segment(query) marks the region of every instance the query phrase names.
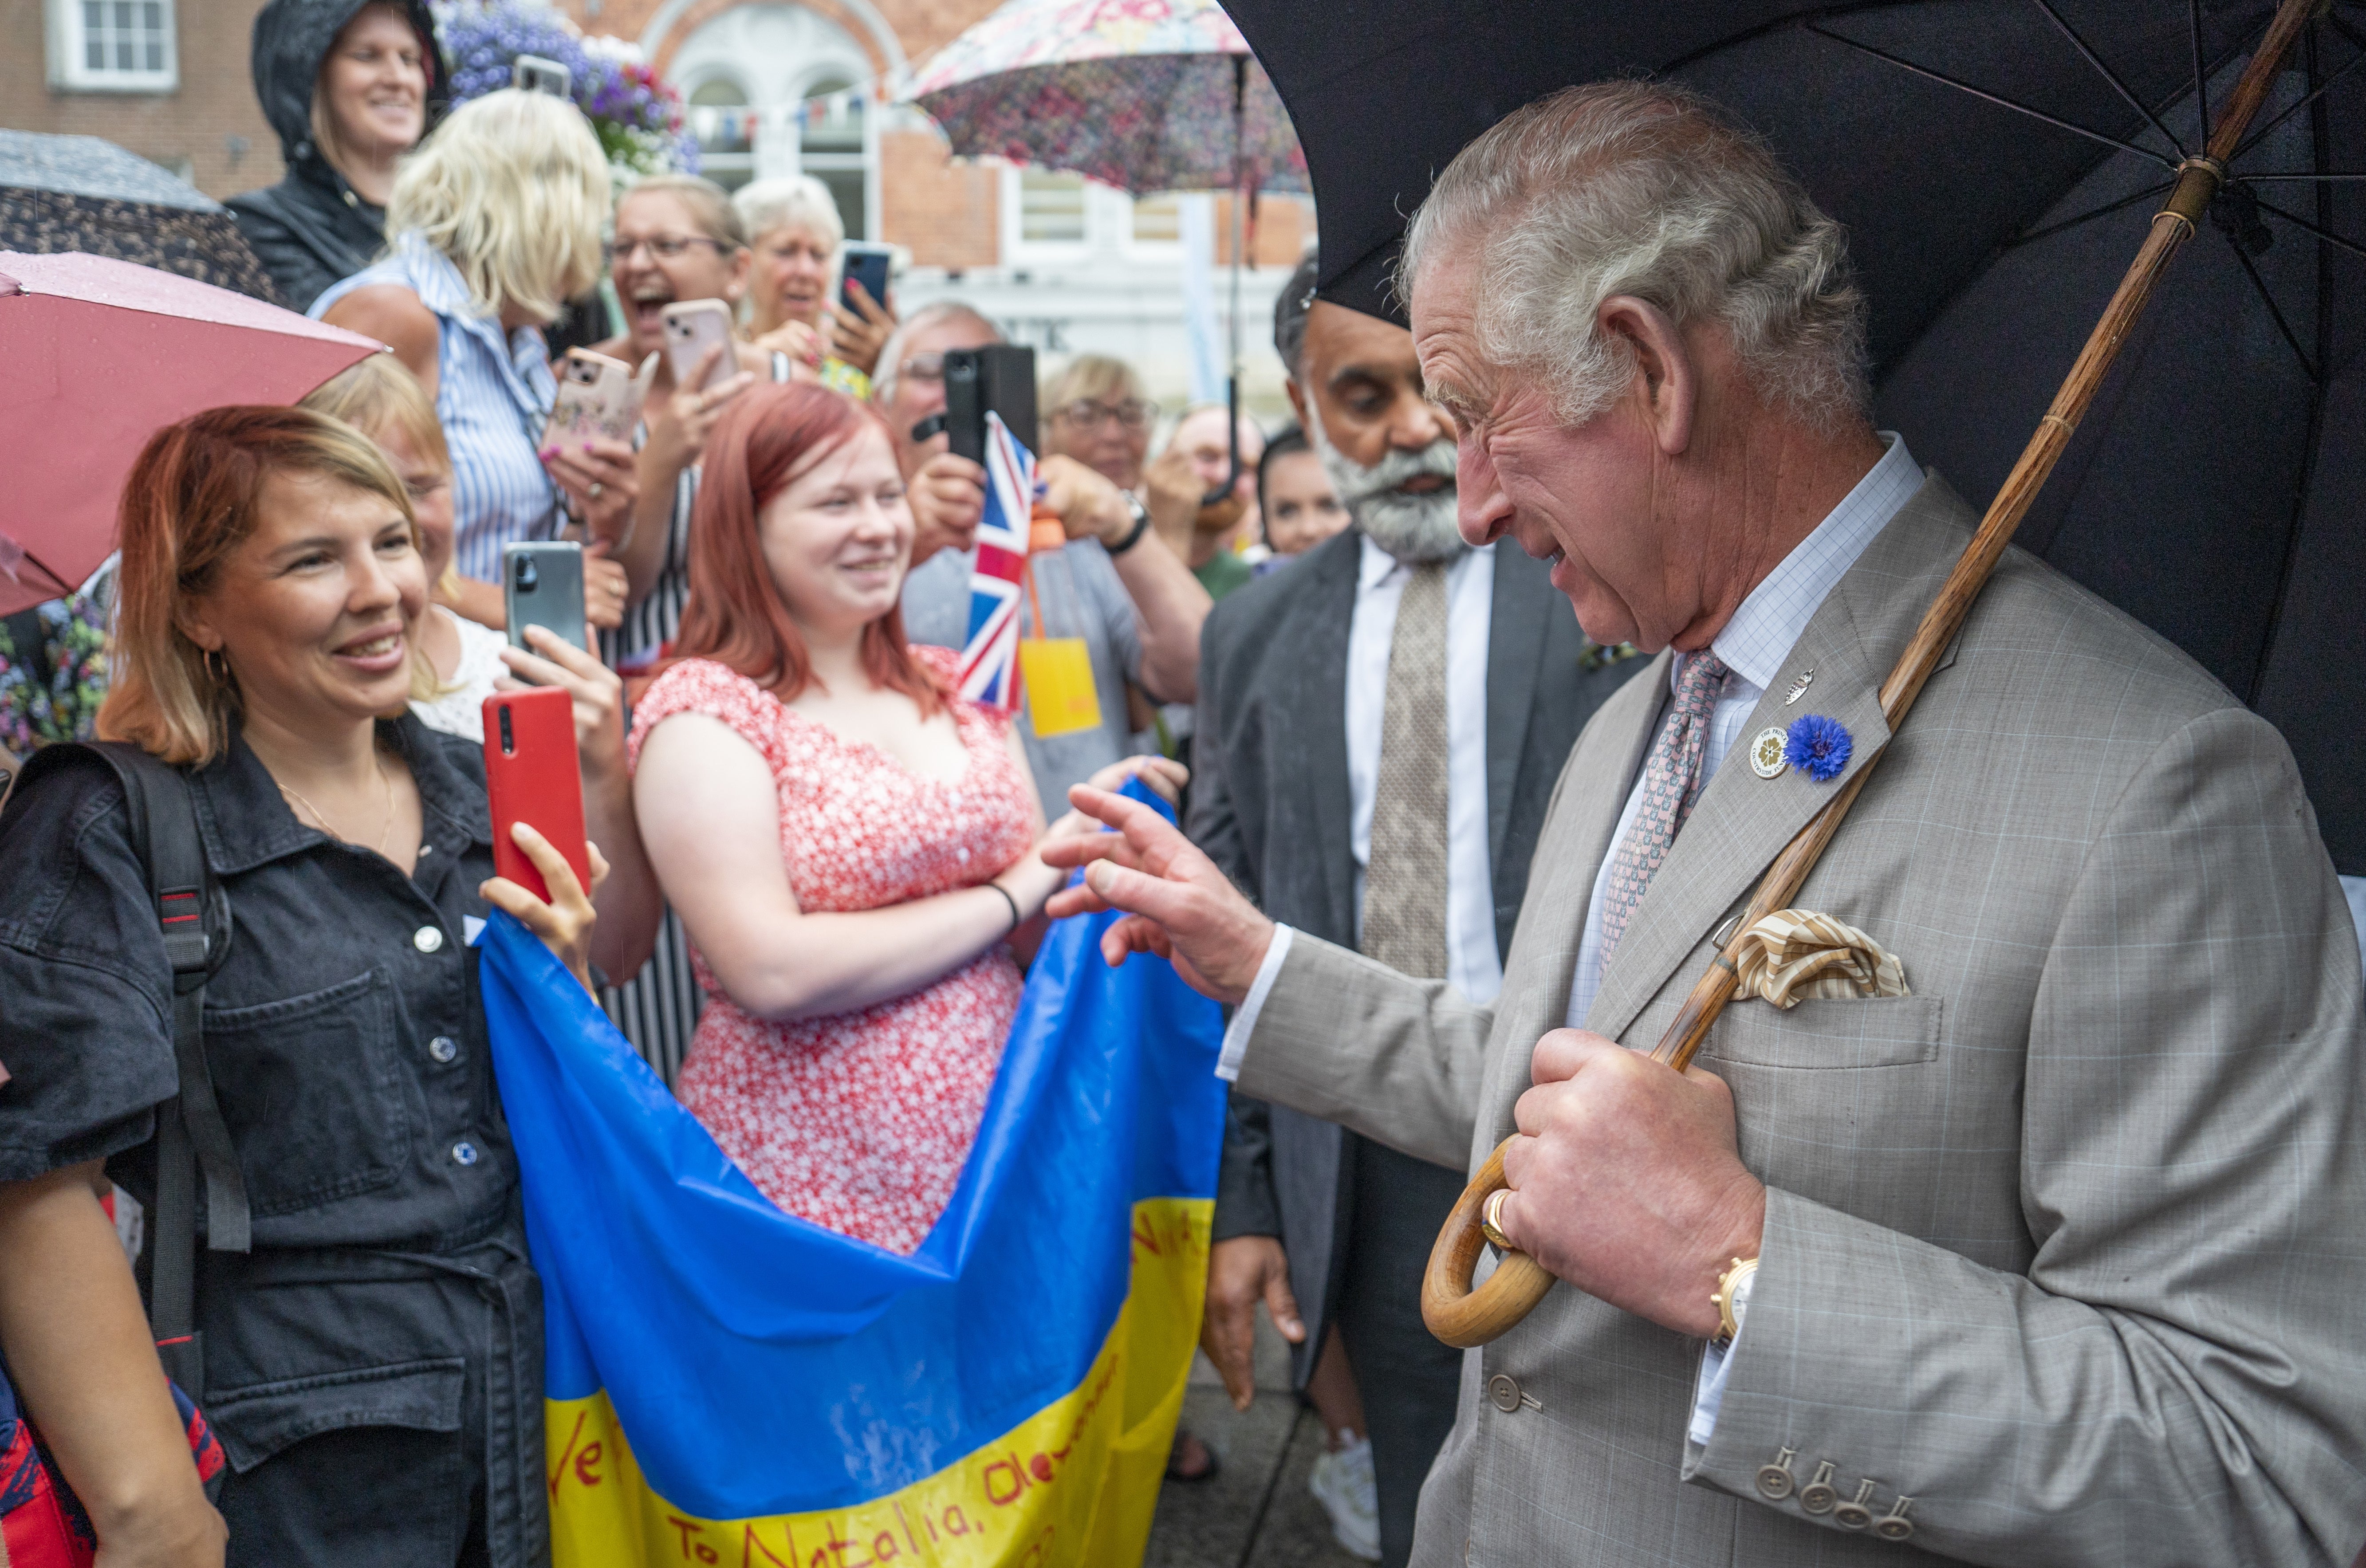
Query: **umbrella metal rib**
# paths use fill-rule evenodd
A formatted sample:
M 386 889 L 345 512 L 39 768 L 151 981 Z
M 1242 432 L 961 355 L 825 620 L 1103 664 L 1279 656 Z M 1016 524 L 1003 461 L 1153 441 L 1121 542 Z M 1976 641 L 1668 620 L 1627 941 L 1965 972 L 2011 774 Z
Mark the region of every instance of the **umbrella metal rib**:
M 2191 236 L 2225 178 L 2225 166 L 2321 0 L 2282 0 L 2198 156 L 2184 160 L 2172 192 L 2047 410 L 1882 688 L 1878 697 L 1891 733 L 1896 734 L 2068 443 L 2145 309 L 2169 263 Z M 1467 1349 L 1490 1342 L 1520 1322 L 1544 1299 L 1555 1279 L 1530 1257 L 1510 1250 L 1484 1286 L 1470 1285 L 1485 1238 L 1480 1224 L 1486 1201 L 1506 1183 L 1502 1169 L 1506 1138 L 1458 1201 L 1433 1249 L 1422 1287 L 1423 1314 L 1433 1334 L 1449 1345 Z M 1794 899 L 1881 759 L 1876 750 L 1775 858 L 1732 930 L 1736 933 L 1696 985 L 1651 1054 L 1653 1058 L 1682 1071 L 1737 990 L 1742 932 Z
M 2155 111 L 2146 106 L 2124 84 L 2049 0 L 2033 0 L 2053 24 L 2069 41 L 2082 58 L 2112 89 L 2121 98 L 2146 118 L 2182 158 L 2186 151 L 2183 145 Z
M 2173 189 L 2175 181 L 2163 181 L 2079 214 L 2018 235 L 2007 242 L 2004 248 L 2014 249 L 2080 226 Z
M 1910 73 L 1936 82 L 1997 106 L 2095 141 L 2149 160 L 2174 173 L 2179 164 L 2155 151 L 2052 115 L 1867 44 L 1851 39 L 1813 23 L 1808 23 L 1806 30 Z

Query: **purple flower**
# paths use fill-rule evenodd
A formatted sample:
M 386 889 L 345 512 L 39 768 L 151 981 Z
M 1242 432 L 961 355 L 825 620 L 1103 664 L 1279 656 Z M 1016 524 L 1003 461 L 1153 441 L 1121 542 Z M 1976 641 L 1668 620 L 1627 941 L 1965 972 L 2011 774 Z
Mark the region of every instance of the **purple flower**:
M 1797 720 L 1788 727 L 1785 754 L 1786 761 L 1819 783 L 1828 782 L 1845 770 L 1853 754 L 1853 739 L 1845 727 L 1832 718 L 1811 713 Z

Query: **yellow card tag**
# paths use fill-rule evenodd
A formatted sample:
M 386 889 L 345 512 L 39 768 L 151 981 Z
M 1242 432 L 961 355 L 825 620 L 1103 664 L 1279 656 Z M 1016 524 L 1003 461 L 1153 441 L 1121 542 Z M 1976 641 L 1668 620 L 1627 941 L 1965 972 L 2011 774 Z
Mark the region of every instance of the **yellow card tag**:
M 1019 644 L 1022 685 L 1036 738 L 1045 739 L 1098 727 L 1102 721 L 1087 644 L 1082 638 L 1023 639 Z

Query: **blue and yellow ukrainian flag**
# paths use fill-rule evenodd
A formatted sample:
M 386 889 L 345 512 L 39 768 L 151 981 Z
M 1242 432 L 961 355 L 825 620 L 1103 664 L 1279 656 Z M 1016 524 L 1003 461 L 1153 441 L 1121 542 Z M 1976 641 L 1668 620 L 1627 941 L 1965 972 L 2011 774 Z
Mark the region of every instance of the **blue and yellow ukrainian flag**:
M 483 998 L 503 1101 L 522 1163 L 527 1219 L 546 1302 L 547 1478 L 557 1568 L 734 1568 L 1132 1563 L 1143 1551 L 1199 1327 L 1223 1103 L 1218 1010 L 1151 957 L 1109 970 L 1096 946 L 1112 915 L 1055 923 L 1039 953 L 962 1183 L 921 1249 L 903 1258 L 783 1213 L 751 1185 L 541 945 L 498 914 L 481 938 Z

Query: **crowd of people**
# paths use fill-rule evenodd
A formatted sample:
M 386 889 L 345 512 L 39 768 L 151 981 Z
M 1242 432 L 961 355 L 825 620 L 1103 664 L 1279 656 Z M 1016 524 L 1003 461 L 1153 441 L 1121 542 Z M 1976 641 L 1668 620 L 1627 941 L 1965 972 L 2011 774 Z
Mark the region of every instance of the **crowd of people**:
M 492 905 L 515 912 L 569 963 L 760 1189 L 790 1212 L 902 1252 L 920 1244 L 960 1175 L 1054 887 L 1038 846 L 1099 826 L 1069 810 L 1067 790 L 1135 779 L 1184 804 L 1204 624 L 1213 604 L 1347 527 L 1325 447 L 1242 422 L 1206 404 L 1165 416 L 1123 361 L 1077 354 L 1044 382 L 1037 483 L 1065 543 L 1033 562 L 1034 634 L 1084 644 L 1098 722 L 1049 734 L 952 696 L 986 480 L 942 430 L 945 354 L 1003 342 L 996 323 L 957 302 L 911 311 L 838 283 L 845 231 L 828 189 L 808 177 L 725 189 L 691 174 L 647 177 L 618 192 L 589 124 L 559 96 L 502 89 L 426 123 L 439 65 L 418 6 L 276 0 L 256 22 L 256 87 L 286 145 L 287 177 L 231 207 L 286 300 L 388 345 L 286 410 L 220 409 L 160 432 L 126 486 L 121 554 L 79 595 L 7 619 L 0 700 L 12 771 L 52 742 L 127 740 L 188 772 L 239 930 L 206 991 L 208 1058 L 242 1159 L 259 1159 L 265 1115 L 290 1142 L 254 1192 L 256 1261 L 205 1277 L 206 1409 L 237 1462 L 220 1506 L 237 1558 L 275 1561 L 367 1539 L 408 1557 L 533 1560 L 533 1294 L 511 1156 L 462 957 L 466 924 Z M 29 1326 L 0 1326 L 14 1376 L 35 1408 L 84 1412 L 44 1429 L 86 1497 L 139 1499 L 101 1537 L 216 1550 L 134 1370 L 147 1351 L 93 1207 L 153 1137 L 156 1073 L 172 1084 L 170 1010 L 143 1007 L 172 977 L 133 908 L 141 852 L 109 771 L 63 751 L 15 791 L 4 848 L 12 887 L 51 886 L 62 823 L 100 819 L 75 849 L 96 880 L 56 882 L 59 918 L 125 936 L 106 962 L 75 960 L 0 1033 L 0 1051 L 45 1154 L 6 1170 L 0 1250 L 51 1247 L 86 1271 Z M 569 693 L 595 875 L 585 888 L 524 828 L 548 901 L 491 875 L 481 766 L 484 700 L 527 683 Z M 642 370 L 641 420 L 629 439 L 549 440 L 558 371 L 546 328 L 596 306 L 603 280 L 620 318 L 592 351 Z M 553 538 L 581 543 L 586 647 L 505 620 L 504 549 Z M 1347 1540 L 1380 1551 L 1364 1423 L 1335 1335 L 1316 1388 L 1349 1478 L 1317 1477 Z M 460 1422 L 447 1496 L 422 1507 L 401 1364 L 450 1360 Z M 665 341 L 666 306 L 720 301 L 735 328 L 678 383 Z M 304 1058 L 323 1024 L 355 1025 L 367 1050 L 350 1064 Z M 1201 1480 L 1217 1457 L 1184 1433 L 1170 1473 Z M 377 958 L 366 932 L 401 924 L 406 960 Z M 419 1249 L 415 1265 L 355 1268 L 391 1247 Z M 373 1401 L 333 1391 L 356 1378 L 387 1385 Z
M 1271 431 L 1217 405 L 1163 410 L 1130 365 L 1094 353 L 1058 364 L 1041 388 L 1037 512 L 1061 542 L 1032 557 L 1029 634 L 1074 643 L 1089 675 L 1090 722 L 1041 723 L 958 696 L 987 476 L 949 450 L 946 358 L 1005 341 L 981 312 L 955 300 L 899 313 L 887 297 L 838 287 L 846 237 L 835 202 L 814 180 L 763 181 L 729 192 L 690 174 L 613 187 L 588 122 L 565 99 L 496 90 L 427 125 L 437 57 L 420 0 L 274 0 L 256 23 L 256 85 L 287 151 L 287 177 L 231 205 L 286 297 L 387 346 L 289 408 L 205 411 L 156 432 L 124 487 L 120 557 L 74 597 L 0 625 L 0 739 L 22 772 L 0 820 L 0 1352 L 115 1561 L 531 1562 L 546 1558 L 539 1296 L 468 943 L 495 909 L 525 924 L 591 990 L 722 1148 L 782 1209 L 898 1253 L 918 1247 L 951 1198 L 1046 920 L 1120 907 L 1111 949 L 1173 953 L 1207 991 L 1237 1007 L 1222 1068 L 1237 1078 L 1223 1137 L 1201 1345 L 1245 1407 L 1256 1312 L 1266 1311 L 1327 1435 L 1312 1486 L 1358 1557 L 1437 1560 L 1442 1531 L 1492 1510 L 1493 1562 L 1548 1561 L 1538 1495 L 1522 1511 L 1473 1482 L 1479 1397 L 1461 1354 L 1426 1329 L 1419 1290 L 1490 1113 L 1472 1110 L 1499 1002 L 1525 1049 L 1649 998 L 1598 991 L 1612 950 L 1644 951 L 1673 893 L 1642 899 L 1762 699 L 1820 678 L 1782 657 L 1876 535 L 1961 506 L 1864 419 L 1847 334 L 1863 303 L 1801 263 L 1794 321 L 1758 359 L 1700 357 L 1670 312 L 1729 321 L 1676 289 L 1600 303 L 1607 392 L 1551 385 L 1564 418 L 1549 437 L 1477 348 L 1315 298 L 1316 257 L 1296 269 L 1275 310 L 1293 420 Z M 1688 1461 L 1793 1492 L 1775 1394 L 1722 1391 L 1812 1307 L 1774 1260 L 1778 1233 L 1837 1269 L 1889 1267 L 1837 1210 L 1757 1188 L 1734 1221 L 1736 1270 L 1767 1246 L 1742 1362 L 1738 1312 L 1702 1327 L 1709 1281 L 1569 1235 L 1551 1218 L 1594 1202 L 1503 1212 L 1514 1238 L 1623 1311 L 1615 1323 L 1562 1308 L 1568 1363 L 1508 1366 L 1485 1385 L 1504 1420 L 1601 1403 L 1569 1366 L 1641 1366 L 1694 1437 Z M 152 825 L 99 752 L 58 744 L 125 741 L 178 770 L 234 933 L 203 976 L 203 1057 L 246 1190 L 253 1250 L 200 1255 L 203 1386 L 191 1389 L 231 1456 L 217 1509 L 189 1463 L 122 1238 L 134 1193 L 153 1199 L 161 1105 L 188 1099 L 179 990 L 147 878 Z M 483 702 L 531 684 L 569 698 L 593 874 L 586 886 L 554 846 L 520 826 L 547 898 L 498 875 L 480 754 Z M 1630 156 L 1670 190 L 1696 175 L 1741 190 L 1701 231 L 1813 210 L 1680 95 L 1604 95 L 1524 113 L 1488 156 L 1533 155 L 1552 136 L 1624 147 L 1617 116 L 1662 128 Z M 546 329 L 604 283 L 621 317 L 590 342 L 646 390 L 630 436 L 555 441 Z M 510 635 L 505 550 L 572 540 L 582 546 L 583 624 L 578 646 L 540 625 Z M 2216 1383 L 2206 1349 L 2123 1367 L 2146 1398 L 2240 1406 L 2272 1425 L 2270 1384 L 2307 1383 L 2307 1345 L 2258 1356 L 2305 1362 Z M 1731 1101 L 1621 1103 L 1621 1125 L 1702 1127 L 1737 1174 Z M 1812 506 L 1765 492 L 1718 509 L 1740 453 L 1781 447 Z M 733 323 L 680 377 L 669 356 L 667 307 L 717 302 Z M 1897 1496 L 1896 1540 L 1923 1520 L 2010 1557 L 2013 1529 Z M 1980 1279 L 1953 1280 L 1994 1338 L 2056 1334 Z M 1579 799 L 1580 734 L 1630 737 L 1621 783 Z M 1415 228 L 1406 277 L 1433 304 L 1459 275 L 1436 229 Z M 1643 558 L 1634 518 L 1598 519 L 1552 497 L 1612 497 L 1688 547 Z M 1744 581 L 1694 584 L 1770 541 L 1821 551 Z M 1601 427 L 1569 410 L 1592 396 L 1643 410 L 1570 457 L 1551 443 Z M 1732 619 L 1665 668 L 1636 655 L 1666 646 L 1716 599 Z M 1717 1530 L 1660 1506 L 1606 1526 L 1673 1540 Z M 1729 1047 L 1732 1072 L 1789 1062 L 1774 1023 Z M 1539 1423 L 1507 1448 L 1541 1480 L 1568 1456 Z M 1175 806 L 1187 843 L 1112 795 L 1130 780 Z M 1516 179 L 1439 186 L 1481 223 Z M 2197 1470 L 2245 1441 L 2195 1423 L 2180 1459 Z M 1218 1456 L 1187 1431 L 1166 1471 L 1184 1483 L 1216 1472 Z M 2043 585 L 2011 589 L 2022 617 L 2069 639 Z M 2026 1199 L 2110 1250 L 2067 1191 Z M 2098 659 L 2162 657 L 2089 617 Z M 1590 843 L 1591 900 L 1543 879 Z M 2035 991 L 2041 953 L 1994 956 L 1993 972 Z M 1476 468 L 1458 438 L 1483 420 L 1510 432 Z M 1984 1160 L 2020 1136 L 1983 1122 L 1968 1135 Z M 2105 1403 L 2121 1396 L 2098 1350 L 2080 1374 Z M 1979 1167 L 2017 1215 L 2012 1160 Z M 1825 242 L 1805 218 L 1777 238 L 1802 256 Z M 1935 805 L 1892 813 L 1890 831 L 1954 818 Z M 2204 700 L 2156 671 L 2163 711 Z M 1918 958 L 1914 984 L 1946 987 L 1946 970 Z

